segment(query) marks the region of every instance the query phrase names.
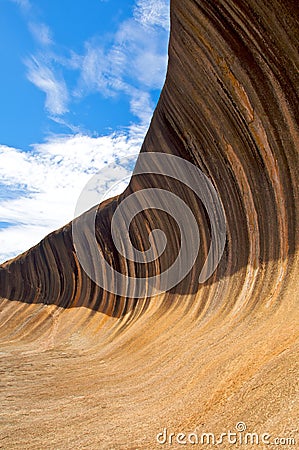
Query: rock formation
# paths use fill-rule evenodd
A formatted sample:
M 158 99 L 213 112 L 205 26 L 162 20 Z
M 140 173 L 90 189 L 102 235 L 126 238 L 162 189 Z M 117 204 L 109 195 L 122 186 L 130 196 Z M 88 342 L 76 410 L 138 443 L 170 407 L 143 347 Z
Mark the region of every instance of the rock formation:
M 158 259 L 147 264 L 121 257 L 112 238 L 110 224 L 117 207 L 133 193 L 157 187 L 180 197 L 191 209 L 196 219 L 200 237 L 200 251 L 190 271 L 178 284 L 154 297 L 150 289 L 138 298 L 130 288 L 120 294 L 99 286 L 82 269 L 73 242 L 72 223 L 51 234 L 30 250 L 0 266 L 2 373 L 4 422 L 2 441 L 5 448 L 37 448 L 152 449 L 160 446 L 155 437 L 166 428 L 168 433 L 223 433 L 234 429 L 238 422 L 244 422 L 249 432 L 299 440 L 296 418 L 298 414 L 298 267 L 298 102 L 298 4 L 294 1 L 266 0 L 172 0 L 168 71 L 164 87 L 140 153 L 175 155 L 191 163 L 207 176 L 219 196 L 226 217 L 226 243 L 220 262 L 208 280 L 199 285 L 198 280 L 213 240 L 211 223 L 205 207 L 190 188 L 163 174 L 137 174 L 142 156 L 137 162 L 134 176 L 124 193 L 94 208 L 96 237 L 99 248 L 113 269 L 127 276 L 148 279 L 162 273 L 175 261 L 182 240 L 176 221 L 165 210 L 145 209 L 136 216 L 130 228 L 130 240 L 141 253 L 150 248 L 149 233 L 155 229 L 163 230 L 167 239 L 165 251 Z M 86 231 L 84 245 L 88 252 L 91 239 Z M 232 444 L 224 440 L 221 449 L 232 448 Z M 173 448 L 181 448 L 174 439 Z

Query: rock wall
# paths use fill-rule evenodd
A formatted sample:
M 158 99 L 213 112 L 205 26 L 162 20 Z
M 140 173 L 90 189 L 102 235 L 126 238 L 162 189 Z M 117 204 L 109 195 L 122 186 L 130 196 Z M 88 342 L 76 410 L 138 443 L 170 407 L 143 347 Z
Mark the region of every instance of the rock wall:
M 149 234 L 154 228 L 163 230 L 167 238 L 167 246 L 160 258 L 150 263 L 128 261 L 119 254 L 112 239 L 110 225 L 115 210 L 130 194 L 151 188 L 158 188 L 176 194 L 190 207 L 197 221 L 201 245 L 195 263 L 188 274 L 175 286 L 155 297 L 150 289 L 140 298 L 134 296 L 134 289 L 117 294 L 98 286 L 84 272 L 74 248 L 71 223 L 49 235 L 40 244 L 0 267 L 0 294 L 2 298 L 2 326 L 0 330 L 5 355 L 6 383 L 17 392 L 15 403 L 21 411 L 18 421 L 6 426 L 11 433 L 20 427 L 19 437 L 6 436 L 7 448 L 17 448 L 24 436 L 37 446 L 45 439 L 49 449 L 71 442 L 91 448 L 156 448 L 156 435 L 166 426 L 171 431 L 203 431 L 224 432 L 242 419 L 249 430 L 285 436 L 295 436 L 298 329 L 298 6 L 296 1 L 226 0 L 172 0 L 168 71 L 164 87 L 140 154 L 160 152 L 182 158 L 201 170 L 210 180 L 220 199 L 226 218 L 226 243 L 221 260 L 215 271 L 205 283 L 197 284 L 212 241 L 211 223 L 202 202 L 195 196 L 193 190 L 163 174 L 136 174 L 123 194 L 95 207 L 97 244 L 111 266 L 125 276 L 149 279 L 164 272 L 174 261 L 180 249 L 181 237 L 175 220 L 166 211 L 147 209 L 136 216 L 130 229 L 130 238 L 135 247 L 142 251 L 150 249 Z M 30 422 L 21 406 L 24 402 L 31 411 L 39 405 L 47 408 L 48 426 L 44 424 L 42 410 L 34 416 L 42 431 L 30 429 Z M 38 393 L 29 400 L 24 393 L 31 389 L 32 377 L 36 379 Z M 48 370 L 47 395 L 42 394 L 42 370 Z M 91 239 L 86 228 L 86 249 L 90 248 Z M 14 415 L 11 403 L 6 399 L 8 414 Z M 22 370 L 29 360 L 31 366 L 26 376 Z M 76 375 L 70 384 L 69 369 Z M 52 367 L 51 361 L 60 372 L 59 377 Z M 59 401 L 67 413 L 59 412 Z M 83 415 L 85 420 L 78 425 L 76 421 Z M 61 423 L 58 434 L 52 432 Z M 142 162 L 140 155 L 135 172 Z M 59 358 L 61 350 L 67 359 Z M 76 398 L 71 406 L 66 401 Z M 227 442 L 221 448 L 231 448 Z

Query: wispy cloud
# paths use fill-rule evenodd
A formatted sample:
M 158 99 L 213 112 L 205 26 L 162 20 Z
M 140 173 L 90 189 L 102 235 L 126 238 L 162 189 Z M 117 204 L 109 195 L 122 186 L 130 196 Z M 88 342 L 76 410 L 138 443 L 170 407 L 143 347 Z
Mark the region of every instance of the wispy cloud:
M 139 150 L 152 115 L 154 104 L 152 97 L 153 91 L 161 88 L 165 77 L 167 62 L 167 47 L 169 24 L 169 0 L 138 0 L 135 5 L 134 16 L 120 23 L 118 29 L 108 46 L 103 45 L 103 41 L 94 36 L 85 43 L 85 51 L 79 54 L 70 48 L 68 56 L 60 54 L 48 25 L 36 21 L 29 0 L 11 0 L 18 4 L 27 14 L 29 28 L 38 46 L 38 51 L 26 60 L 27 77 L 36 87 L 45 93 L 45 105 L 50 118 L 70 129 L 73 134 L 64 136 L 53 136 L 45 143 L 32 146 L 32 151 L 26 152 L 18 149 L 0 145 L 0 174 L 2 195 L 0 195 L 0 220 L 7 224 L 0 231 L 0 262 L 13 257 L 35 244 L 48 233 L 72 220 L 77 199 L 90 176 L 113 161 L 118 165 L 119 158 L 130 153 L 136 154 Z M 122 95 L 127 97 L 130 110 L 137 120 L 121 134 L 113 134 L 96 138 L 77 133 L 79 128 L 67 122 L 65 114 L 72 107 L 72 101 L 78 101 L 93 92 L 107 97 Z M 71 70 L 77 73 L 77 82 L 75 90 L 67 85 L 64 78 L 64 70 Z
M 51 45 L 53 43 L 51 31 L 49 27 L 46 24 L 42 23 L 34 22 L 30 22 L 29 25 L 30 32 L 31 32 L 34 38 L 40 45 L 45 46 Z
M 121 24 L 115 38 L 116 42 L 115 46 L 122 55 L 122 75 L 128 78 L 133 85 L 138 85 L 146 89 L 155 89 L 160 88 L 165 78 L 167 63 L 167 45 L 168 33 L 163 29 L 157 29 L 150 27 L 146 27 L 138 21 L 134 19 L 130 19 Z
M 167 47 L 169 23 L 169 4 L 168 0 L 138 1 L 135 6 L 134 17 L 120 23 L 112 43 L 106 48 L 94 38 L 86 43 L 86 53 L 81 58 L 81 73 L 75 94 L 82 97 L 91 92 L 98 92 L 105 96 L 114 96 L 122 94 L 128 95 L 132 113 L 143 123 L 148 123 L 153 111 L 153 105 L 150 99 L 152 90 L 160 89 L 164 82 L 167 65 Z M 81 56 L 77 56 L 77 62 Z
M 130 107 L 133 114 L 139 118 L 142 124 L 147 124 L 149 121 L 151 117 L 153 109 L 153 104 L 149 93 L 136 90 L 131 92 L 131 94 Z
M 55 115 L 60 115 L 66 113 L 68 110 L 68 99 L 69 101 L 68 91 L 64 80 L 62 76 L 58 80 L 58 75 L 45 63 L 37 57 L 33 57 L 26 60 L 26 65 L 28 70 L 27 75 L 28 78 L 32 83 L 46 94 L 45 106 L 49 113 Z
M 35 20 L 29 0 L 12 0 L 24 8 L 30 9 L 28 16 L 28 27 L 40 48 L 38 52 L 26 60 L 28 78 L 35 86 L 46 94 L 45 106 L 49 113 L 51 118 L 64 115 L 69 109 L 71 103 L 92 93 L 99 93 L 105 97 L 113 97 L 124 94 L 127 96 L 131 111 L 142 124 L 149 123 L 153 109 L 148 106 L 153 104 L 149 99 L 152 90 L 160 89 L 165 78 L 167 63 L 167 45 L 169 30 L 169 0 L 136 0 L 132 17 L 120 23 L 116 32 L 107 46 L 103 45 L 103 40 L 95 36 L 85 42 L 85 53 L 77 54 L 73 49 L 69 49 L 69 57 L 62 56 L 57 49 L 50 28 L 45 24 Z M 78 72 L 77 88 L 73 89 L 66 85 L 63 75 L 65 69 Z M 136 108 L 137 96 L 140 92 L 139 107 Z M 145 101 L 143 109 L 141 104 L 142 100 Z
M 56 59 L 55 52 L 48 49 L 54 42 L 49 26 L 36 19 L 36 14 L 31 2 L 28 0 L 9 0 L 18 5 L 23 13 L 27 22 L 28 28 L 31 34 L 39 48 L 37 52 L 24 60 L 27 70 L 27 79 L 31 82 L 39 89 L 44 92 L 46 96 L 45 103 L 45 107 L 49 114 L 54 117 L 65 114 L 68 110 L 69 96 L 67 86 L 65 82 L 61 68 L 56 64 L 55 68 L 52 61 Z
M 170 28 L 169 5 L 169 1 L 161 0 L 137 0 L 136 5 L 134 12 L 135 18 L 145 25 L 152 26 L 159 26 L 164 28 L 167 32 Z

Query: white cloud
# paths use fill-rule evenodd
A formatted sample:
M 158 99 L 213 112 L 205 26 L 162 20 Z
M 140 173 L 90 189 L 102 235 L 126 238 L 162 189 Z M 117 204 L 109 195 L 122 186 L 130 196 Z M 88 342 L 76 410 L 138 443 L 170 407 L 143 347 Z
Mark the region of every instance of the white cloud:
M 11 199 L 0 199 L 0 221 L 10 224 L 7 228 L 0 230 L 0 262 L 13 257 L 40 241 L 46 234 L 62 226 L 73 218 L 77 200 L 84 186 L 93 174 L 113 163 L 119 171 L 118 159 L 131 154 L 138 154 L 143 136 L 130 136 L 111 134 L 113 135 L 94 138 L 82 135 L 58 137 L 52 137 L 47 143 L 35 145 L 32 153 L 5 146 L 0 146 L 0 176 L 3 185 L 16 192 Z M 114 183 L 112 171 L 105 174 L 105 187 L 109 187 Z
M 68 129 L 74 134 L 82 134 L 84 130 L 83 127 L 74 125 L 66 120 L 62 117 L 53 115 L 50 116 L 51 120 L 52 120 L 57 123 L 64 126 L 64 127 Z
M 130 19 L 121 24 L 115 37 L 116 41 L 116 46 L 123 55 L 122 62 L 122 75 L 129 78 L 131 82 L 138 85 L 144 89 L 159 89 L 163 84 L 165 77 L 167 65 L 167 48 L 166 43 L 169 35 L 164 30 L 146 27 L 134 19 Z
M 141 123 L 147 124 L 149 122 L 152 115 L 153 107 L 149 93 L 145 92 L 134 91 L 136 92 L 132 92 L 131 100 L 130 102 L 130 106 L 132 113 L 140 119 Z
M 4 229 L 0 229 L 0 241 L 1 245 L 0 258 L 0 263 L 12 258 L 16 256 L 26 250 L 37 244 L 41 237 L 45 237 L 49 232 L 49 227 L 38 226 L 30 225 L 17 225 Z
M 132 113 L 144 124 L 148 124 L 153 111 L 149 106 L 152 102 L 147 100 L 151 90 L 162 88 L 165 77 L 167 65 L 167 45 L 169 30 L 169 0 L 136 0 L 133 17 L 120 23 L 117 30 L 108 47 L 103 44 L 103 40 L 95 36 L 85 43 L 85 52 L 81 55 L 70 49 L 68 58 L 55 52 L 55 44 L 48 26 L 31 18 L 29 22 L 29 28 L 36 41 L 42 48 L 43 53 L 34 56 L 26 62 L 28 69 L 28 78 L 35 86 L 46 94 L 45 107 L 53 118 L 64 115 L 69 109 L 71 102 L 84 97 L 92 93 L 99 93 L 105 97 L 113 97 L 125 94 L 128 98 Z M 79 72 L 78 76 L 77 87 L 71 91 L 67 87 L 62 74 L 65 69 Z M 20 3 L 30 5 L 28 0 L 14 0 Z M 136 108 L 136 99 L 140 92 L 139 107 Z M 142 100 L 146 101 L 142 108 Z
M 136 19 L 140 21 L 142 24 L 150 26 L 159 26 L 163 27 L 167 32 L 170 28 L 169 5 L 169 0 L 137 0 L 136 5 L 134 12 Z
M 11 0 L 11 1 L 19 6 L 23 11 L 27 11 L 31 8 L 31 4 L 29 0 Z
M 81 72 L 78 87 L 74 93 L 77 96 L 82 96 L 94 92 L 99 92 L 105 97 L 109 96 L 111 97 L 116 95 L 117 88 L 116 90 L 117 83 L 121 82 L 111 71 L 111 61 L 109 57 L 101 46 L 95 45 L 90 43 L 86 43 L 86 54 L 81 57 L 81 65 L 80 63 Z
M 0 176 L 3 189 L 0 198 L 0 221 L 9 224 L 0 230 L 0 261 L 16 256 L 41 240 L 45 235 L 72 220 L 78 196 L 92 174 L 114 162 L 117 168 L 119 158 L 130 153 L 136 154 L 139 150 L 148 126 L 154 107 L 151 96 L 152 90 L 161 88 L 165 77 L 167 61 L 167 46 L 169 23 L 169 1 L 159 0 L 137 0 L 134 17 L 121 23 L 108 49 L 95 38 L 85 43 L 85 53 L 79 55 L 70 49 L 69 58 L 55 53 L 55 44 L 52 39 L 50 29 L 45 25 L 30 19 L 29 24 L 32 33 L 43 52 L 31 57 L 26 63 L 28 71 L 27 75 L 29 80 L 46 95 L 45 105 L 52 119 L 67 126 L 76 135 L 66 136 L 53 136 L 45 143 L 32 146 L 32 151 L 26 153 L 22 150 L 0 145 Z M 108 96 L 127 95 L 131 111 L 140 121 L 129 126 L 122 135 L 116 134 L 94 138 L 78 133 L 78 128 L 68 123 L 63 116 L 71 106 L 71 101 L 76 97 L 82 97 L 93 92 Z M 78 87 L 72 92 L 66 85 L 62 74 L 64 68 L 78 72 Z M 33 10 L 28 0 L 11 0 L 20 5 L 22 9 Z M 111 178 L 109 185 L 113 182 L 113 173 Z
M 43 46 L 47 46 L 53 43 L 52 39 L 51 32 L 48 26 L 42 23 L 32 22 L 29 23 L 29 28 L 33 36 L 37 42 Z
M 126 20 L 120 24 L 110 47 L 106 48 L 101 43 L 94 39 L 86 43 L 86 53 L 81 56 L 72 54 L 71 63 L 73 67 L 75 61 L 81 69 L 81 73 L 75 94 L 82 97 L 89 93 L 98 92 L 104 96 L 114 96 L 122 94 L 128 95 L 132 113 L 144 124 L 148 124 L 153 111 L 153 106 L 150 99 L 151 91 L 162 87 L 165 77 L 167 66 L 167 51 L 168 31 L 169 1 L 152 0 L 148 2 L 138 1 L 134 11 L 134 17 Z
M 32 83 L 46 94 L 46 100 L 45 105 L 47 110 L 54 115 L 60 115 L 66 113 L 68 109 L 67 105 L 69 100 L 67 88 L 65 82 L 61 76 L 59 80 L 58 77 L 50 67 L 38 57 L 33 57 L 25 61 L 28 69 L 27 77 Z

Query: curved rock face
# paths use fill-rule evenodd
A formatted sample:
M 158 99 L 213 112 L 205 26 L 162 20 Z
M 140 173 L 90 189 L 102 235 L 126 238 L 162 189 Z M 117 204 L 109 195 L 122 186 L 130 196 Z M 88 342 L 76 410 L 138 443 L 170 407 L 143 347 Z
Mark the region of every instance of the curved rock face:
M 246 422 L 248 431 L 295 438 L 296 398 L 296 350 L 298 346 L 298 203 L 298 130 L 296 119 L 298 112 L 298 6 L 296 1 L 222 0 L 173 0 L 171 6 L 171 30 L 167 78 L 131 181 L 125 192 L 93 209 L 97 245 L 111 267 L 127 279 L 144 280 L 139 291 L 134 281 L 116 289 L 117 281 L 104 266 L 93 264 L 102 281 L 96 284 L 84 271 L 74 241 L 74 224 L 69 224 L 48 236 L 33 249 L 0 266 L 0 294 L 3 298 L 1 335 L 4 349 L 4 381 L 15 397 L 14 405 L 5 397 L 9 418 L 19 409 L 19 415 L 4 426 L 6 448 L 17 448 L 24 439 L 44 448 L 70 448 L 75 443 L 78 448 L 155 448 L 157 434 L 167 427 L 167 432 L 206 432 L 221 433 L 233 428 L 238 421 Z M 135 215 L 128 232 L 130 239 L 124 240 L 125 254 L 139 249 L 140 259 L 124 258 L 115 244 L 111 224 L 117 208 L 132 195 L 149 190 L 157 189 L 180 198 L 193 214 L 193 223 L 179 201 L 166 196 L 158 208 L 149 208 L 143 196 L 126 207 L 126 213 Z M 182 158 L 207 176 L 211 184 L 207 191 L 201 183 L 201 199 L 196 194 L 196 175 L 187 169 L 190 185 L 181 182 L 187 177 L 181 171 L 184 164 L 165 163 L 158 153 Z M 176 262 L 183 242 L 191 255 L 198 239 L 201 243 L 188 272 L 183 273 L 187 259 L 180 259 L 175 272 L 161 280 L 161 275 Z M 86 214 L 81 219 L 81 241 L 87 255 L 92 255 L 93 238 Z M 221 260 L 204 283 L 199 283 L 212 245 Z M 159 251 L 164 237 L 150 232 L 161 229 L 167 239 L 165 251 Z M 176 211 L 187 220 L 181 231 L 175 217 Z M 206 202 L 216 214 L 213 225 Z M 32 413 L 39 429 L 31 429 Z M 221 210 L 225 216 L 225 230 L 221 225 Z M 226 440 L 221 448 L 232 448 Z M 152 262 L 145 258 L 152 251 Z M 225 232 L 224 242 L 218 235 Z M 121 230 L 121 221 L 114 228 Z

